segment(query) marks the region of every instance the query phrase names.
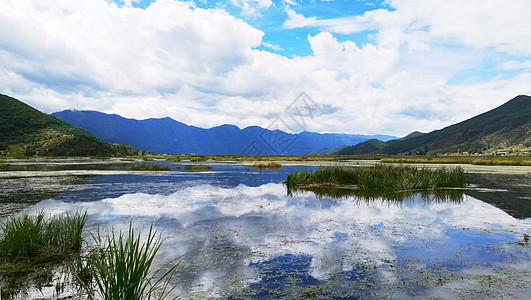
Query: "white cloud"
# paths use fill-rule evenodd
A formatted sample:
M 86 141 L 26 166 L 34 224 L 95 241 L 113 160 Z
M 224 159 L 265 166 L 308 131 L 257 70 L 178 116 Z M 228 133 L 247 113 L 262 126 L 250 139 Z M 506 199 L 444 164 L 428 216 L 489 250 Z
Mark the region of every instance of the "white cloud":
M 236 6 L 240 7 L 242 10 L 242 14 L 245 15 L 249 15 L 256 16 L 260 15 L 260 10 L 267 8 L 268 8 L 273 4 L 271 0 L 231 0 L 231 3 Z
M 280 45 L 272 44 L 266 42 L 262 42 L 262 45 L 268 48 L 278 51 L 284 50 Z
M 499 69 L 528 70 L 512 78 L 494 77 L 488 80 L 449 85 L 447 81 L 461 70 L 476 67 L 492 48 L 518 53 L 531 40 L 493 35 L 498 41 L 492 40 L 481 49 L 480 37 L 466 42 L 477 47 L 460 46 L 453 50 L 439 43 L 448 40 L 456 41 L 483 34 L 473 29 L 462 29 L 470 33 L 460 33 L 445 27 L 440 16 L 426 5 L 419 4 L 418 11 L 413 9 L 413 1 L 391 1 L 397 11 L 375 10 L 358 17 L 329 20 L 305 17 L 288 8 L 286 27 L 319 26 L 330 30 L 306 37 L 314 54 L 309 56 L 289 58 L 255 48 L 261 45 L 274 49 L 280 47 L 261 40 L 265 34 L 221 9 L 200 9 L 192 4 L 168 0 L 158 0 L 145 10 L 126 6 L 121 7 L 103 0 L 54 1 L 6 0 L 0 13 L 0 79 L 3 84 L 0 92 L 14 96 L 46 112 L 72 108 L 97 110 L 135 118 L 168 117 L 193 125 L 207 127 L 230 123 L 243 127 L 251 125 L 268 126 L 303 90 L 319 104 L 337 108 L 336 112 L 307 121 L 306 130 L 326 132 L 381 133 L 404 135 L 415 130 L 427 131 L 443 127 L 494 107 L 519 94 L 531 93 L 529 69 L 525 63 L 509 62 L 500 64 Z M 351 41 L 338 41 L 334 33 L 367 30 L 378 30 L 374 44 L 359 45 Z M 248 4 L 268 8 L 267 2 L 255 2 Z M 522 10 L 522 2 L 515 2 L 517 7 Z M 494 23 L 503 25 L 504 17 Z M 463 2 L 463 10 L 470 11 Z
M 531 60 L 521 61 L 511 60 L 503 62 L 498 67 L 502 70 L 526 70 L 531 71 Z
M 524 0 L 514 0 L 509 3 L 497 0 L 474 0 L 470 1 L 444 0 L 425 1 L 421 0 L 391 0 L 389 4 L 396 9 L 392 12 L 384 9 L 367 11 L 363 15 L 331 19 L 307 18 L 291 10 L 287 12 L 289 18 L 283 25 L 287 28 L 298 28 L 308 26 L 322 27 L 327 31 L 346 34 L 369 30 L 379 30 L 378 37 L 378 43 L 389 45 L 418 38 L 428 41 L 436 40 L 456 43 L 473 47 L 491 47 L 497 50 L 517 55 L 527 55 L 531 54 L 530 42 L 531 38 L 531 31 L 527 30 L 531 25 L 531 19 L 527 16 L 531 8 L 531 2 Z

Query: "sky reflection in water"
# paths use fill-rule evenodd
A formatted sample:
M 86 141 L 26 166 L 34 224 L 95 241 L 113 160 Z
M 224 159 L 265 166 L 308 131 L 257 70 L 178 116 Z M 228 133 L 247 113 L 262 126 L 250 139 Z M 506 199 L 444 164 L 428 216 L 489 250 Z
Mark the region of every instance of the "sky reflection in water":
M 88 230 L 125 229 L 131 217 L 136 227 L 145 228 L 152 223 L 163 232 L 166 239 L 160 254 L 159 264 L 178 258 L 183 261 L 175 280 L 182 298 L 203 298 L 218 297 L 235 299 L 272 297 L 353 299 L 372 297 L 422 298 L 426 296 L 457 297 L 524 296 L 530 281 L 530 247 L 522 241 L 524 234 L 531 234 L 531 220 L 518 220 L 493 206 L 464 194 L 461 201 L 429 201 L 422 195 L 413 194 L 398 202 L 374 197 L 367 201 L 360 197 L 333 199 L 302 191 L 289 197 L 281 182 L 286 174 L 301 167 L 284 167 L 279 171 L 256 171 L 236 165 L 219 164 L 209 173 L 174 172 L 170 174 L 135 175 L 131 174 L 97 176 L 87 183 L 32 207 L 35 211 L 43 209 L 54 212 L 87 210 L 89 214 Z

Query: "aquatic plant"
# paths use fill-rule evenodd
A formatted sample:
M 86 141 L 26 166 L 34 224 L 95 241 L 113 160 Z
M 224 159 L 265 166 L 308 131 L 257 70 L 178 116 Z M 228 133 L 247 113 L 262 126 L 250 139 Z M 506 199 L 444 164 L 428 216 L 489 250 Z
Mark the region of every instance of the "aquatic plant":
M 361 167 L 351 168 L 339 166 L 325 167 L 321 167 L 312 172 L 302 170 L 289 174 L 284 182 L 288 187 L 307 186 L 349 186 L 361 190 L 402 191 L 425 189 L 433 189 L 453 187 L 461 187 L 467 185 L 467 178 L 462 168 L 458 167 L 454 168 L 443 167 L 438 169 L 418 168 L 411 166 L 378 164 L 370 167 Z
M 87 265 L 95 282 L 95 290 L 83 283 L 83 285 L 90 299 L 95 299 L 95 293 L 103 300 L 140 299 L 164 299 L 172 291 L 168 289 L 168 284 L 178 265 L 177 263 L 167 271 L 163 273 L 161 269 L 155 272 L 150 271 L 153 261 L 162 243 L 161 236 L 154 232 L 151 225 L 148 233 L 143 242 L 141 242 L 141 234 L 135 235 L 131 222 L 126 236 L 120 232 L 117 236 L 114 232 L 103 239 L 97 236 L 97 243 L 101 247 L 91 248 L 87 261 Z
M 205 164 L 188 164 L 183 166 L 183 169 L 187 171 L 208 171 L 212 169 L 213 167 L 209 165 Z
M 282 165 L 280 163 L 274 162 L 260 162 L 252 165 L 252 168 L 258 170 L 277 170 L 281 169 Z
M 2 231 L 0 235 L 0 260 L 2 263 L 1 271 L 10 271 L 8 269 L 18 263 L 27 264 L 42 262 L 59 261 L 73 252 L 79 252 L 83 241 L 82 231 L 86 221 L 86 212 L 77 212 L 72 215 L 68 214 L 52 217 L 47 219 L 42 211 L 41 212 L 36 215 L 25 214 L 20 216 L 10 216 L 6 222 L 2 224 Z

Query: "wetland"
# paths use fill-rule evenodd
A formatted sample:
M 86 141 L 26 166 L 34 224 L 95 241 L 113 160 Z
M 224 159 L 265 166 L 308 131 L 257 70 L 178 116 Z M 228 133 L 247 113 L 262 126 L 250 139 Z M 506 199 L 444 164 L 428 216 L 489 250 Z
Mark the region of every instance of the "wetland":
M 163 235 L 163 243 L 153 264 L 159 268 L 169 267 L 178 260 L 179 265 L 171 281 L 173 295 L 185 299 L 327 299 L 450 298 L 454 299 L 507 298 L 526 299 L 531 285 L 531 248 L 528 241 L 531 231 L 531 166 L 461 166 L 471 182 L 467 187 L 438 191 L 418 191 L 392 192 L 304 189 L 289 191 L 283 182 L 289 174 L 302 170 L 312 172 L 323 166 L 371 166 L 373 161 L 318 162 L 281 162 L 280 168 L 252 168 L 254 163 L 208 161 L 201 172 L 185 170 L 192 162 L 101 160 L 43 160 L 7 160 L 0 167 L 0 209 L 2 221 L 17 213 L 58 215 L 86 211 L 85 248 L 91 246 L 91 232 L 127 231 L 131 221 L 136 230 L 147 231 L 151 226 Z M 67 274 L 65 266 L 57 266 L 45 276 L 48 280 L 25 280 L 26 284 L 2 275 L 2 298 L 84 299 L 83 292 Z M 430 164 L 425 168 L 438 168 L 444 165 Z M 135 168 L 138 164 L 160 166 Z M 204 162 L 193 162 L 194 167 Z

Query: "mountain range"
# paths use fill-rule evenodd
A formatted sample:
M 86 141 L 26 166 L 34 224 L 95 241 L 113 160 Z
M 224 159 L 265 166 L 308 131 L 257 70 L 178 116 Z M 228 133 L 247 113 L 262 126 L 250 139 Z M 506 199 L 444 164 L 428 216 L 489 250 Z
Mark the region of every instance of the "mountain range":
M 263 155 L 281 154 L 290 155 L 303 155 L 309 152 L 325 148 L 331 148 L 343 145 L 354 145 L 375 138 L 386 141 L 397 138 L 389 135 L 367 135 L 302 132 L 297 134 L 285 132 L 280 130 L 271 130 L 256 126 L 252 126 L 241 129 L 234 125 L 223 125 L 207 129 L 189 125 L 169 118 L 136 120 L 125 118 L 115 114 L 109 114 L 93 111 L 66 110 L 52 114 L 52 115 L 73 125 L 81 127 L 91 132 L 104 141 L 115 143 L 124 143 L 143 150 L 150 150 L 156 153 L 176 154 L 180 153 L 185 154 L 193 153 L 198 154 L 230 154 Z
M 42 155 L 55 156 L 110 156 L 114 155 L 119 156 L 137 154 L 138 150 L 126 145 L 113 144 L 101 140 L 86 130 L 81 128 L 72 126 L 62 120 L 41 112 L 34 108 L 14 98 L 0 94 L 0 151 L 8 150 L 12 156 Z
M 207 129 L 188 125 L 169 118 L 137 120 L 93 111 L 75 111 L 69 110 L 47 115 L 16 99 L 0 94 L 0 151 L 9 150 L 10 154 L 63 156 L 67 155 L 90 156 L 131 155 L 139 152 L 134 147 L 159 153 L 175 154 L 179 153 L 264 155 L 277 154 L 302 155 L 306 154 L 323 155 L 388 154 L 437 154 L 466 152 L 473 153 L 491 153 L 502 149 L 531 151 L 531 97 L 523 95 L 518 96 L 498 107 L 469 119 L 444 128 L 427 133 L 415 132 L 401 138 L 384 135 L 326 134 L 303 132 L 296 134 L 254 126 L 241 129 L 233 125 L 223 125 Z
M 437 154 L 466 152 L 471 153 L 491 153 L 496 150 L 505 149 L 526 149 L 531 148 L 531 96 L 520 95 L 500 106 L 482 114 L 447 127 L 427 133 L 414 132 L 405 137 L 385 142 L 377 139 L 372 139 L 359 144 L 346 147 L 340 147 L 326 151 L 326 155 L 382 154 Z

